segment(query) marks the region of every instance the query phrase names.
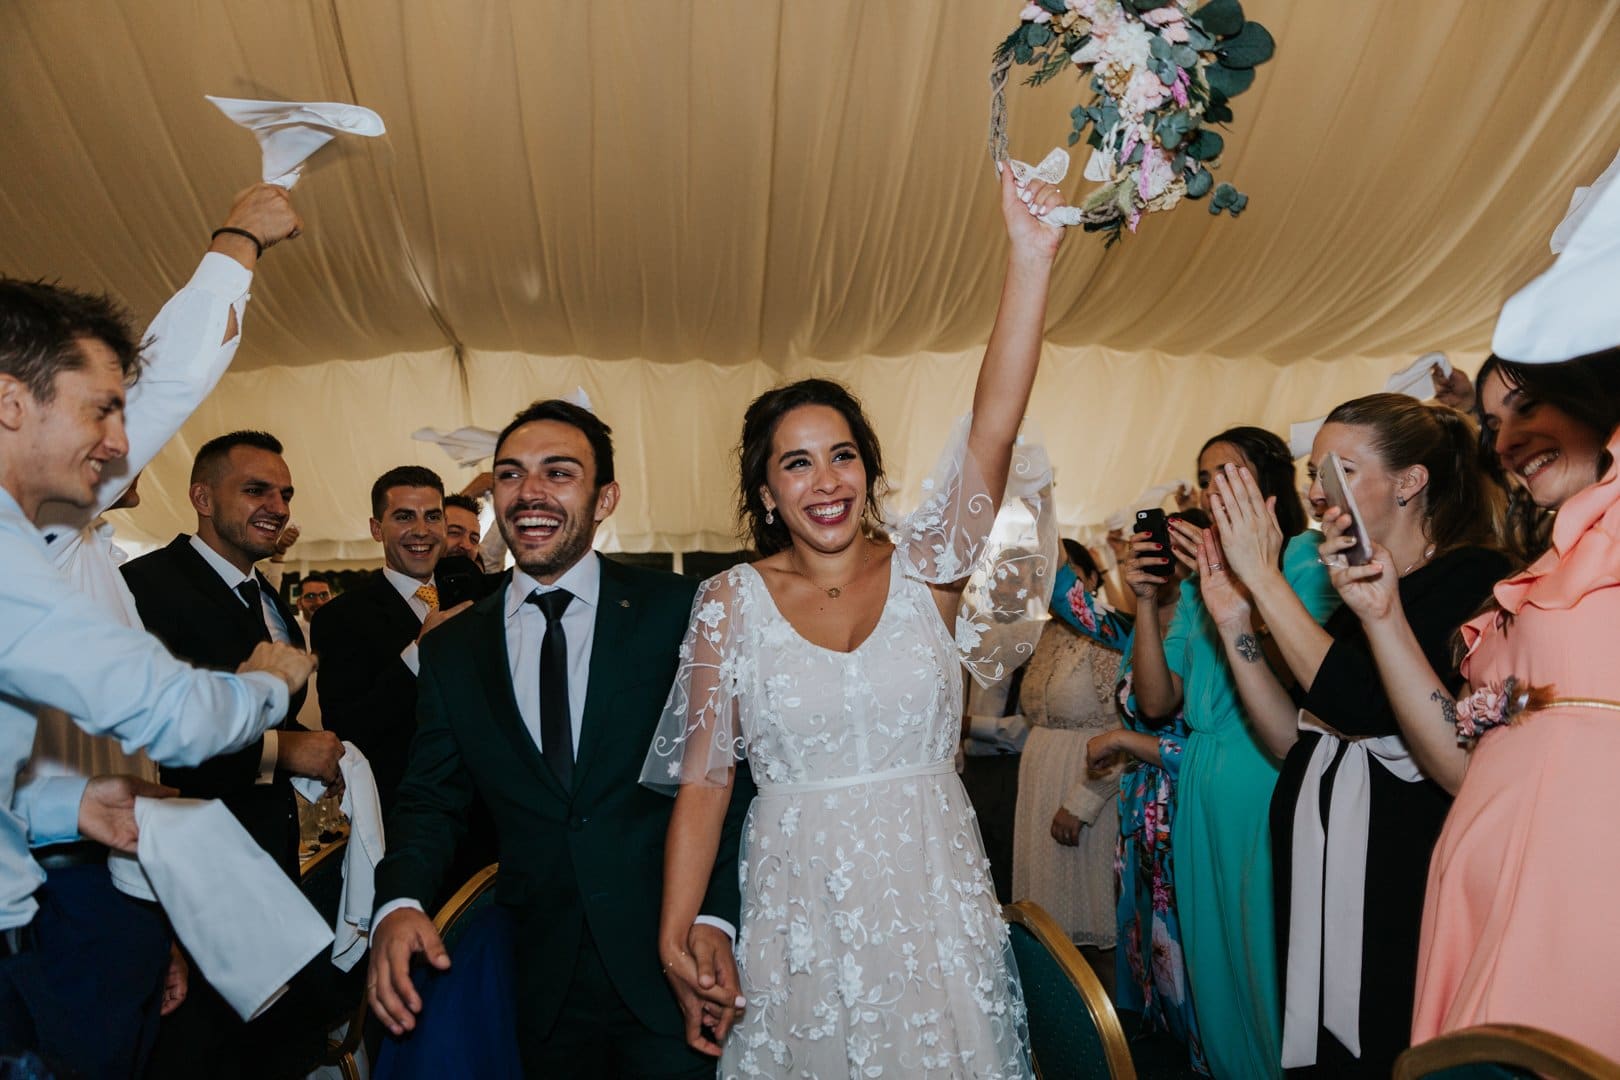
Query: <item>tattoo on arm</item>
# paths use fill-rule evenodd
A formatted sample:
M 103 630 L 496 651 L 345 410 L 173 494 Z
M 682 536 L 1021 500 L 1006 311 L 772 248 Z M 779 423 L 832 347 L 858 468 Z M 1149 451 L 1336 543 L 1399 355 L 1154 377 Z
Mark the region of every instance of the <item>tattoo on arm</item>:
M 1256 637 L 1253 633 L 1243 632 L 1235 639 L 1234 647 L 1241 659 L 1249 663 L 1258 663 L 1262 658 L 1262 652 Z
M 1430 700 L 1437 702 L 1440 707 L 1443 720 L 1448 726 L 1455 727 L 1457 720 L 1456 701 L 1441 689 L 1437 689 L 1431 693 Z

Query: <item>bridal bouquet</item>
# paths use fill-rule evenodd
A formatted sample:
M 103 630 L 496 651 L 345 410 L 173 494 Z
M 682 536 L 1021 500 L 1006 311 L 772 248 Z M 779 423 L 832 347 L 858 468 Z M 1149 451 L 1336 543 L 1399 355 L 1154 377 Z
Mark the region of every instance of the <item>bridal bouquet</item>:
M 1182 198 L 1199 199 L 1211 194 L 1210 213 L 1242 213 L 1248 198 L 1228 183 L 1215 184 L 1212 175 L 1224 148 L 1224 138 L 1210 126 L 1232 120 L 1230 100 L 1253 85 L 1256 66 L 1272 57 L 1275 42 L 1263 25 L 1245 20 L 1239 0 L 1120 0 L 1032 0 L 1023 6 L 1020 25 L 995 51 L 990 149 L 997 161 L 1006 157 L 1004 86 L 1009 69 L 1016 64 L 1035 68 L 1026 82 L 1039 86 L 1072 67 L 1089 88 L 1093 98 L 1072 110 L 1071 147 L 1084 138 L 1094 150 L 1084 176 L 1102 184 L 1078 206 L 1085 229 L 1106 233 L 1109 245 L 1119 238 L 1122 226 L 1134 232 L 1143 213 L 1172 209 Z

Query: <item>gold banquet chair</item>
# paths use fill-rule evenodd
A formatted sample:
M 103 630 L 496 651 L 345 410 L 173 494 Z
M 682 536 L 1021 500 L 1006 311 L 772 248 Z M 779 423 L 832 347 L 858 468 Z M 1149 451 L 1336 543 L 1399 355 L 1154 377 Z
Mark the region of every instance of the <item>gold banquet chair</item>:
M 1136 1072 L 1124 1032 L 1109 996 L 1092 970 L 1052 917 L 1036 903 L 1025 900 L 1003 907 L 1026 1006 L 1036 1075 L 1042 1080 L 1135 1080 Z
M 1533 1027 L 1513 1024 L 1486 1024 L 1449 1033 L 1409 1048 L 1395 1061 L 1394 1080 L 1512 1080 L 1541 1076 L 1557 1080 L 1620 1080 L 1620 1065 L 1591 1049 L 1562 1036 Z
M 495 863 L 487 866 L 470 877 L 441 908 L 434 917 L 433 922 L 447 951 L 453 954 L 456 941 L 474 913 L 493 901 L 495 895 L 494 888 L 497 879 L 499 864 Z
M 342 895 L 343 869 L 348 839 L 344 838 L 328 844 L 300 867 L 300 889 L 329 925 L 335 923 Z M 317 1064 L 338 1068 L 344 1080 L 359 1080 L 360 1073 L 356 1058 L 363 1036 L 368 1007 L 361 988 L 357 1005 L 346 1002 L 333 1004 L 329 1020 L 325 1051 Z M 346 980 L 334 970 L 335 990 L 346 982 L 359 982 L 360 978 L 351 977 Z M 332 1037 L 341 1027 L 341 1037 Z

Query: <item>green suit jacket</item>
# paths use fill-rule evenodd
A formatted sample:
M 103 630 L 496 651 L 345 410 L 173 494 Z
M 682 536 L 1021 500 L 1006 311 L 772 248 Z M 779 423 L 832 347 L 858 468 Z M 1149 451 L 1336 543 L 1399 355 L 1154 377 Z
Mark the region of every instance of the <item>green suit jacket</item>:
M 661 971 L 657 945 L 665 834 L 674 800 L 639 785 L 642 765 L 677 670 L 679 649 L 687 628 L 697 583 L 672 574 L 632 567 L 603 558 L 585 708 L 570 792 L 546 764 L 516 705 L 506 643 L 504 612 L 506 585 L 423 639 L 420 652 L 418 723 L 405 775 L 386 825 L 387 853 L 377 870 L 376 906 L 404 897 L 426 903 L 436 896 L 466 824 L 466 811 L 476 791 L 489 807 L 498 836 L 500 868 L 495 899 L 510 909 L 516 927 L 518 1012 L 526 1039 L 549 1033 L 566 994 L 586 927 L 620 996 L 643 1024 L 664 1035 L 683 1030 L 678 1008 Z M 738 925 L 737 835 L 754 787 L 741 768 L 703 911 Z

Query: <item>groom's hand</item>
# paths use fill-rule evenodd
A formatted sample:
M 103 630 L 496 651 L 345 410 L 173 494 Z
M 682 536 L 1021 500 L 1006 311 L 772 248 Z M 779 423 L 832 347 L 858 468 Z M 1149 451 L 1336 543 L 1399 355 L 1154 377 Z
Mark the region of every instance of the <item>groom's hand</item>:
M 736 989 L 738 981 L 730 952 L 730 940 L 722 930 L 704 925 L 693 925 L 684 948 L 675 943 L 666 944 L 661 950 L 663 970 L 674 992 L 683 1016 L 687 1043 L 694 1049 L 711 1056 L 719 1056 L 724 1038 L 735 1018 L 741 998 Z M 724 952 L 724 964 L 731 973 L 729 987 L 716 977 L 717 965 L 716 948 Z M 699 951 L 704 955 L 706 967 L 700 970 Z M 709 982 L 703 986 L 706 971 Z M 717 944 L 709 934 L 719 939 Z
M 450 958 L 433 923 L 422 911 L 402 906 L 390 913 L 371 930 L 369 970 L 367 980 L 367 997 L 373 1011 L 396 1037 L 415 1028 L 415 1015 L 421 1011 L 422 1003 L 411 980 L 410 969 L 413 955 L 421 955 L 435 968 L 442 971 L 450 967 Z

